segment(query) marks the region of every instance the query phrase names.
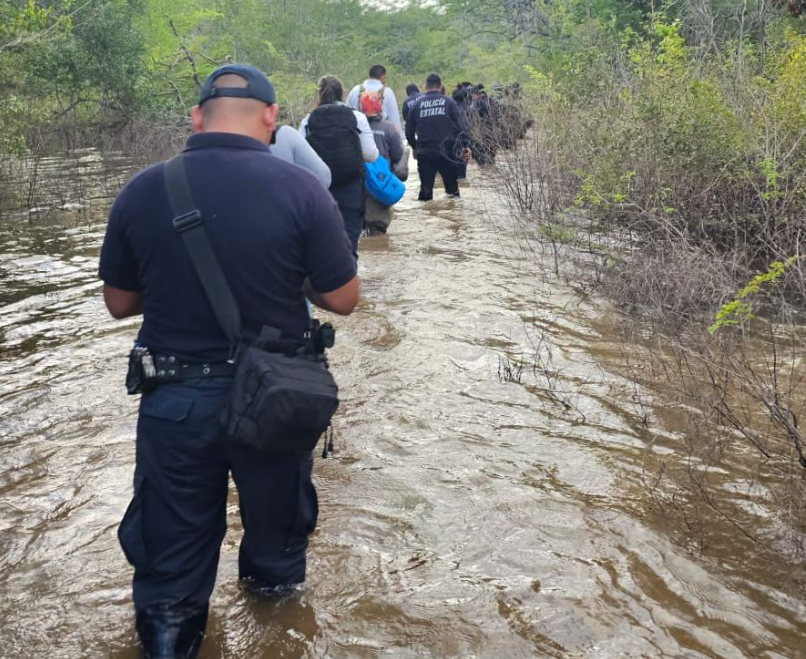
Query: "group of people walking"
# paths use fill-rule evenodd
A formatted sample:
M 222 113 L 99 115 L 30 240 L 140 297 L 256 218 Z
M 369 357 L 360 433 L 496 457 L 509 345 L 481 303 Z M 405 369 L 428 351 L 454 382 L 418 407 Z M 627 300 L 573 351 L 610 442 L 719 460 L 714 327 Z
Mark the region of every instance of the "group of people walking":
M 275 155 L 308 168 L 327 186 L 337 203 L 356 258 L 360 236 L 385 233 L 391 221 L 391 209 L 368 194 L 364 185 L 364 163 L 372 163 L 379 157 L 387 159 L 393 174 L 405 181 L 408 175 L 409 146 L 417 162 L 420 184 L 418 199 L 424 201 L 432 199 L 435 179 L 439 172 L 448 196 L 459 197 L 458 179 L 466 177 L 466 164 L 471 155 L 472 138 L 466 109 L 446 94 L 440 76 L 432 73 L 426 80 L 423 93 L 416 84 L 408 84 L 401 113 L 393 90 L 386 85 L 386 69 L 381 65 L 373 65 L 366 80 L 354 86 L 344 100 L 344 86 L 339 78 L 329 75 L 318 80 L 316 108 L 301 121 L 298 135 L 291 135 L 293 128 L 286 126 L 277 130 L 275 141 L 268 149 Z
M 251 66 L 229 64 L 215 70 L 204 83 L 192 115 L 193 134 L 180 155 L 139 172 L 121 190 L 111 209 L 99 263 L 105 305 L 114 318 L 144 317 L 129 361 L 128 392 L 142 394 L 138 418 L 133 497 L 117 533 L 127 559 L 134 566 L 133 593 L 138 634 L 145 657 L 162 659 L 195 658 L 204 635 L 226 521 L 229 473 L 238 489 L 243 533 L 238 559 L 240 583 L 250 592 L 270 597 L 296 587 L 305 580 L 307 539 L 317 525 L 318 505 L 311 477 L 313 460 L 310 448 L 297 450 L 293 434 L 280 453 L 237 442 L 224 420 L 234 395 L 242 386 L 247 405 L 269 373 L 257 374 L 242 370 L 243 356 L 255 350 L 281 354 L 294 374 L 282 384 L 293 399 L 295 388 L 305 387 L 294 360 L 312 351 L 323 365 L 324 346 L 317 347 L 310 305 L 341 315 L 351 314 L 358 302 L 357 247 L 362 230 L 381 232 L 389 225 L 388 209 L 368 199 L 364 184 L 365 164 L 382 157 L 404 178 L 408 159 L 403 137 L 418 161 L 421 200 L 432 199 L 436 173 L 441 175 L 448 195 L 459 196 L 460 165 L 470 157 L 473 144 L 466 115 L 454 99 L 446 95 L 439 75 L 429 75 L 423 92 L 410 85 L 403 106 L 403 126 L 394 92 L 386 86 L 384 66 L 372 66 L 367 80 L 351 89 L 344 103 L 344 87 L 336 76 L 319 79 L 317 105 L 298 127 L 278 127 L 275 90 L 264 74 Z M 256 417 L 254 431 L 258 436 L 274 416 Z M 282 399 L 278 415 L 288 411 Z
M 465 117 L 472 157 L 480 166 L 493 164 L 499 150 L 512 148 L 518 139 L 522 139 L 534 122 L 520 100 L 520 86 L 516 83 L 505 87 L 497 85 L 493 91 L 493 96 L 489 96 L 483 83 L 460 82 L 452 92 L 452 97 L 456 102 Z M 464 178 L 464 169 L 460 168 L 460 178 Z

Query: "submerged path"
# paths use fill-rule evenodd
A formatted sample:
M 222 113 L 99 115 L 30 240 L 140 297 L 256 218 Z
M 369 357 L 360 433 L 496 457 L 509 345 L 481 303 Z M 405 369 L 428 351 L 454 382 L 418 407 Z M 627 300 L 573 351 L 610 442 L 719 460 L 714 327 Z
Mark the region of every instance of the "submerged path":
M 582 303 L 560 284 L 542 285 L 534 277 L 536 255 L 520 249 L 481 173 L 473 169 L 462 199 L 417 204 L 415 179 L 387 236 L 364 239 L 361 248 L 362 303 L 356 315 L 338 321 L 337 347 L 331 355 L 343 395 L 334 458 L 317 461 L 315 476 L 320 498 L 320 525 L 311 545 L 308 583 L 300 595 L 273 604 L 254 600 L 236 587 L 238 524 L 234 493 L 203 657 L 327 658 L 736 657 L 804 657 L 805 607 L 759 578 L 753 583 L 685 551 L 644 514 L 641 462 L 650 438 L 636 417 L 624 382 L 608 372 L 606 362 L 619 340 L 601 330 L 603 309 L 590 301 Z M 113 322 L 102 307 L 95 272 L 109 201 L 132 167 L 126 160 L 87 152 L 69 161 L 40 162 L 33 212 L 22 185 L 1 202 L 0 237 L 0 657 L 136 657 L 129 589 L 130 573 L 114 533 L 130 496 L 136 400 L 123 393 L 125 359 L 137 322 Z M 527 367 L 520 378 L 499 378 L 503 358 L 537 351 L 548 364 L 552 390 Z

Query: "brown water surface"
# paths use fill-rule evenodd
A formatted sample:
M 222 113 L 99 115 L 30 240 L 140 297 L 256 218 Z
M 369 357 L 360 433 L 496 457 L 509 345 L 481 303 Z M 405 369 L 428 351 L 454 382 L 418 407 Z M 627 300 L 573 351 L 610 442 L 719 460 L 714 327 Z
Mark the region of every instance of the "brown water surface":
M 806 612 L 802 599 L 781 590 L 766 569 L 735 569 L 741 558 L 727 546 L 719 556 L 704 559 L 675 544 L 669 531 L 646 517 L 640 467 L 650 440 L 659 452 L 675 445 L 675 429 L 654 428 L 651 437 L 639 419 L 627 385 L 607 365 L 619 337 L 602 319 L 606 305 L 535 277 L 535 255 L 521 249 L 483 174 L 473 169 L 462 199 L 415 203 L 416 175 L 388 235 L 363 240 L 360 265 L 363 299 L 356 315 L 338 321 L 338 344 L 331 357 L 343 392 L 335 457 L 316 463 L 322 517 L 310 549 L 309 579 L 302 593 L 276 603 L 257 602 L 237 587 L 238 506 L 233 496 L 203 657 L 427 658 L 614 657 L 806 657 Z M 25 172 L 7 172 L 0 186 L 0 657 L 136 657 L 128 568 L 114 533 L 130 496 L 137 400 L 123 393 L 125 358 L 138 321 L 113 322 L 103 308 L 95 275 L 108 205 L 134 167 L 123 157 L 86 151 L 69 160 L 47 158 Z M 550 362 L 551 389 L 527 372 L 520 383 L 499 379 L 502 355 L 530 354 L 537 348 Z

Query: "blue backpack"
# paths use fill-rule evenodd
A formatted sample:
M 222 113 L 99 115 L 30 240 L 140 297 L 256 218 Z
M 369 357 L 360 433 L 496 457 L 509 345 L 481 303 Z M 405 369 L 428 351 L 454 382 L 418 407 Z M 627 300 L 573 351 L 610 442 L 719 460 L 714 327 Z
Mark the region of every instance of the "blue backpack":
M 365 186 L 369 194 L 379 203 L 386 206 L 391 206 L 401 199 L 405 191 L 405 184 L 391 172 L 389 163 L 384 157 L 380 156 L 372 163 L 364 163 L 365 173 Z

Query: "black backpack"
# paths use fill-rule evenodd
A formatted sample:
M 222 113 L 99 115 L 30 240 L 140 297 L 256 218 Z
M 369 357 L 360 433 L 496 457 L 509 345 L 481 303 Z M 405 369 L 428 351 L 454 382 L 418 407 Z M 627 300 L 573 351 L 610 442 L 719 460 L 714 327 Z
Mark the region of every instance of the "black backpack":
M 310 115 L 306 132 L 306 139 L 331 170 L 332 184 L 342 184 L 364 176 L 364 163 L 356 118 L 351 108 L 333 103 L 317 107 Z

